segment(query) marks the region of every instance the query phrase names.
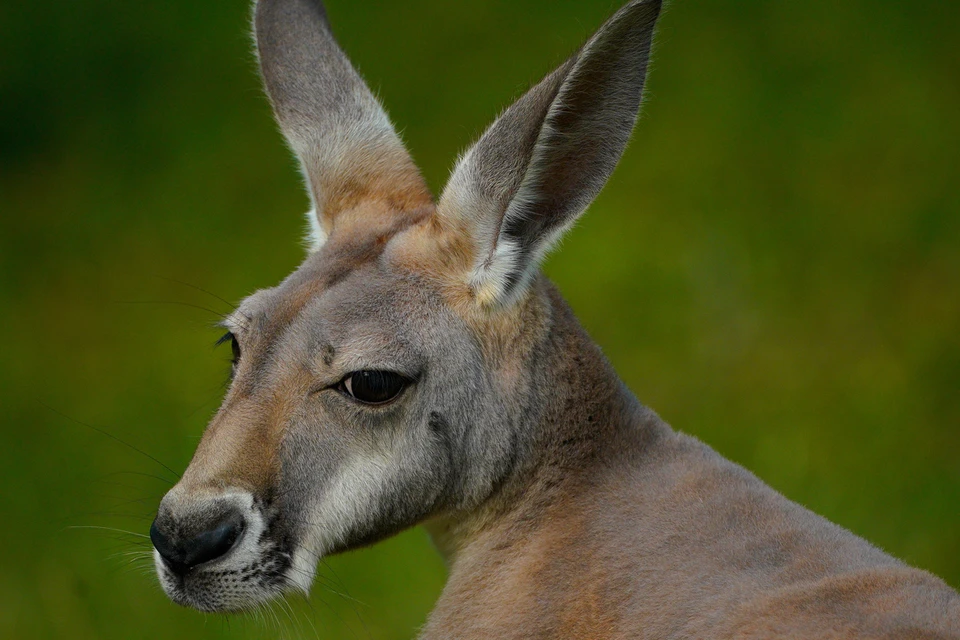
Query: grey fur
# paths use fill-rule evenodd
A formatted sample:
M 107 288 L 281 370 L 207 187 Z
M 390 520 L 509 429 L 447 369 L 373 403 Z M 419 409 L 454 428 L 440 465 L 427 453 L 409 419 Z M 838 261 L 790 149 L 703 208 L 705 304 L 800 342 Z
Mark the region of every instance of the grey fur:
M 236 548 L 176 579 L 158 558 L 158 571 L 167 594 L 182 604 L 217 611 L 250 607 L 291 587 L 307 588 L 318 557 L 371 543 L 424 522 L 451 567 L 448 583 L 422 634 L 422 638 L 960 638 L 960 596 L 940 580 L 899 561 L 787 499 L 694 439 L 675 432 L 631 394 L 533 261 L 513 265 L 529 274 L 495 306 L 484 306 L 466 280 L 475 247 L 507 239 L 534 256 L 589 203 L 617 162 L 637 113 L 658 1 L 630 1 L 577 55 L 505 113 L 461 164 L 454 203 L 412 210 L 362 189 L 351 202 L 352 226 L 333 228 L 328 241 L 281 284 L 244 300 L 231 325 L 242 347 L 234 381 L 180 483 L 162 500 L 159 524 L 186 541 L 230 510 L 242 510 L 248 525 Z M 256 20 L 264 75 L 282 126 L 310 170 L 343 171 L 362 137 L 336 149 L 325 166 L 302 140 L 318 141 L 352 116 L 346 105 L 369 107 L 368 93 L 332 41 L 320 4 L 303 0 L 263 0 Z M 385 405 L 365 405 L 346 395 L 338 382 L 359 370 L 391 370 L 413 380 L 401 395 Z M 529 187 L 519 218 L 508 216 L 525 184 Z
M 264 83 L 282 131 L 302 165 L 318 220 L 318 244 L 332 231 L 336 217 L 372 192 L 402 208 L 413 199 L 429 201 L 429 196 L 417 170 L 379 103 L 339 47 L 330 31 L 324 6 L 319 0 L 261 0 L 255 6 L 255 33 Z
M 660 0 L 629 1 L 572 57 L 506 110 L 460 161 L 439 203 L 440 215 L 462 216 L 465 209 L 477 222 L 479 244 L 478 280 L 493 279 L 501 301 L 510 301 L 535 272 L 537 263 L 561 234 L 580 216 L 603 187 L 622 155 L 636 121 L 641 102 L 655 24 L 660 10 Z M 510 263 L 502 266 L 495 264 L 500 259 Z M 510 255 L 499 256 L 507 246 Z

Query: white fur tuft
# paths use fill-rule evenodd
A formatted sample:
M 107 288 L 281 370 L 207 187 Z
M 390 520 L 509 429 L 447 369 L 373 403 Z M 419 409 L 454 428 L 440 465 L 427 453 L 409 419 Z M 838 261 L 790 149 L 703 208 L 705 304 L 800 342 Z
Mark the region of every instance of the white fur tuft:
M 505 302 L 505 293 L 512 277 L 518 270 L 524 268 L 520 263 L 521 251 L 515 241 L 501 237 L 494 249 L 485 260 L 476 264 L 470 276 L 470 285 L 474 290 L 477 300 L 484 306 L 494 304 L 498 302 Z
M 305 213 L 308 226 L 306 235 L 304 242 L 309 253 L 315 253 L 320 250 L 327 240 L 327 234 L 320 222 L 315 208 Z

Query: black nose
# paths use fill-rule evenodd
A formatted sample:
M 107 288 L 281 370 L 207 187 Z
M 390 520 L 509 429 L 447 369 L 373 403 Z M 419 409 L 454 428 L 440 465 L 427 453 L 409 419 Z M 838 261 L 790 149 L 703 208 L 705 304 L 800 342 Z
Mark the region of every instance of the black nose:
M 216 559 L 224 555 L 234 546 L 243 530 L 243 520 L 238 514 L 230 514 L 199 533 L 179 535 L 175 533 L 180 527 L 171 526 L 168 520 L 158 517 L 150 527 L 150 537 L 154 546 L 170 569 L 181 576 L 197 565 Z

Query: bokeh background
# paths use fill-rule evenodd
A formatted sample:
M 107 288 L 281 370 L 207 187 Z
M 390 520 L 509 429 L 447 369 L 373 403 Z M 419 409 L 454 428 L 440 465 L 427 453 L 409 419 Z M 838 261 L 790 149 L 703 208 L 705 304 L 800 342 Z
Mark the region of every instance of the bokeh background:
M 678 428 L 696 435 L 788 495 L 892 552 L 960 587 L 960 51 L 960 4 L 938 0 L 676 0 L 663 17 L 642 120 L 615 178 L 546 267 L 634 392 Z M 228 354 L 213 348 L 216 315 L 257 288 L 275 284 L 298 264 L 305 197 L 260 89 L 249 39 L 247 1 L 64 1 L 0 3 L 0 638 L 410 638 L 422 624 L 444 582 L 444 568 L 424 532 L 415 530 L 368 550 L 328 559 L 311 599 L 246 617 L 204 616 L 166 601 L 141 556 L 154 506 L 176 472 L 182 470 L 223 391 Z M 502 108 L 572 51 L 617 5 L 616 0 L 329 0 L 329 13 L 342 44 L 386 104 L 433 188 L 439 191 L 455 157 Z

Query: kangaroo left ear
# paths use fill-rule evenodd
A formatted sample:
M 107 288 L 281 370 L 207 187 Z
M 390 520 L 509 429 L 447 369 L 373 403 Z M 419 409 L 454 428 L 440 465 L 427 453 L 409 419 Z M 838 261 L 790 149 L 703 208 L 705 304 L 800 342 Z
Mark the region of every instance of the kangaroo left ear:
M 503 113 L 458 163 L 438 205 L 438 216 L 469 236 L 468 243 L 473 249 L 473 267 L 467 278 L 476 298 L 482 305 L 509 304 L 521 295 L 544 254 L 595 198 L 614 169 L 628 141 L 639 111 L 654 27 L 661 5 L 660 0 L 633 0 L 607 21 L 579 52 L 533 88 Z

